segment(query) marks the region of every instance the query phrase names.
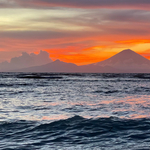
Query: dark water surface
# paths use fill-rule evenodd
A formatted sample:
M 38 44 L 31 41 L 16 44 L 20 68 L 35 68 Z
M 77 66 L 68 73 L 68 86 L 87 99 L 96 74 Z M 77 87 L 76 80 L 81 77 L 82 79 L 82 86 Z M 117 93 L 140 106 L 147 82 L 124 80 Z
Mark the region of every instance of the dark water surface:
M 150 150 L 150 74 L 71 74 L 67 73 L 61 74 L 39 73 L 0 73 L 0 150 L 45 150 L 49 149 L 72 150 L 76 149 L 79 150 L 83 149 L 94 150 L 117 150 L 121 149 L 126 150 Z

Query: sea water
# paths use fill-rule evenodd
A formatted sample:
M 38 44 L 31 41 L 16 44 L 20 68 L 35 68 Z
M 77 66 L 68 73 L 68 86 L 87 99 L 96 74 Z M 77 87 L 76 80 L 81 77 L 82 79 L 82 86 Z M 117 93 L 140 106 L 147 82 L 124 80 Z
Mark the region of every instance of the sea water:
M 0 150 L 47 150 L 51 149 L 62 150 L 81 150 L 85 149 L 90 150 L 117 150 L 121 149 L 126 150 L 150 150 L 150 74 L 81 74 L 59 73 L 0 73 Z

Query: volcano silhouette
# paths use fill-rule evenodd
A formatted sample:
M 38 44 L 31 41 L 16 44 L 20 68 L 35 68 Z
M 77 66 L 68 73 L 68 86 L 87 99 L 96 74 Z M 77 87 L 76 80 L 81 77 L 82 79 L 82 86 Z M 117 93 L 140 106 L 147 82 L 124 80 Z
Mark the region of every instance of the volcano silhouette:
M 149 72 L 150 68 L 150 61 L 142 56 L 133 51 L 129 49 L 125 49 L 127 50 L 124 50 L 117 54 L 111 57 L 110 58 L 100 62 L 94 64 L 96 65 L 105 67 L 108 66 L 121 70 L 121 72 L 133 73 L 137 73 L 138 71 L 138 73 Z
M 84 73 L 150 73 L 150 61 L 142 56 L 133 51 L 129 49 L 125 50 L 124 50 L 108 59 L 105 60 L 97 63 L 87 65 L 79 66 L 75 65 L 77 64 L 63 62 L 59 60 L 49 63 L 45 65 L 32 67 L 28 68 L 24 68 L 17 70 L 12 71 L 15 72 L 57 72 Z

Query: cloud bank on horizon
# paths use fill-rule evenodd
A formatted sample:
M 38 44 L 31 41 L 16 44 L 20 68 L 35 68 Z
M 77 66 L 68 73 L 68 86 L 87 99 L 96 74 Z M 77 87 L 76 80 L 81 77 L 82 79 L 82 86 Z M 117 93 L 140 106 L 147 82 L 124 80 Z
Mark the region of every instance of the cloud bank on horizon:
M 15 55 L 16 57 L 20 55 L 22 51 L 30 53 L 37 52 L 40 48 L 50 53 L 52 59 L 59 59 L 66 62 L 70 62 L 78 64 L 87 64 L 97 62 L 105 59 L 124 49 L 130 48 L 148 58 L 150 58 L 150 30 L 149 26 L 150 22 L 150 0 L 125 0 L 127 1 L 119 0 L 93 0 L 89 1 L 85 0 L 28 0 L 0 0 L 0 12 L 1 16 L 0 29 L 0 54 L 5 53 L 7 57 L 5 59 L 10 60 Z M 4 60 L 4 57 L 0 57 L 0 63 Z
M 22 55 L 18 57 L 15 57 L 11 58 L 10 62 L 7 61 L 0 63 L 0 69 L 1 71 L 5 71 L 9 70 L 9 71 L 18 69 L 31 67 L 34 66 L 38 66 L 50 63 L 51 62 L 53 61 L 49 58 L 49 53 L 45 51 L 43 51 L 41 50 L 39 54 L 35 54 L 33 53 L 29 54 L 26 52 L 22 52 Z

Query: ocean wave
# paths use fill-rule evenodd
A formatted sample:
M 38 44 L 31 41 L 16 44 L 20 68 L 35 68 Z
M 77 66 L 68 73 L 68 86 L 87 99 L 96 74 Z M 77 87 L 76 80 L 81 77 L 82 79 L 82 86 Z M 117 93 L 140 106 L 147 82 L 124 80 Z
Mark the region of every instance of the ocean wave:
M 19 147 L 24 146 L 32 147 L 31 146 L 37 147 L 38 146 L 43 146 L 47 144 L 56 144 L 56 145 L 61 143 L 74 145 L 75 144 L 80 144 L 99 143 L 100 145 L 104 142 L 101 141 L 106 141 L 110 140 L 114 145 L 116 139 L 120 138 L 124 141 L 132 141 L 130 140 L 136 141 L 141 140 L 146 143 L 150 138 L 150 119 L 137 119 L 133 120 L 127 119 L 121 119 L 113 117 L 108 118 L 88 119 L 84 118 L 80 116 L 75 116 L 68 119 L 56 121 L 49 123 L 38 124 L 38 122 L 21 121 L 11 122 L 0 122 L 0 146 L 1 149 L 6 147 L 4 144 L 7 141 L 11 141 L 10 145 L 7 143 L 7 147 L 11 148 L 12 144 Z
M 150 120 L 149 118 L 135 119 L 122 119 L 115 117 L 101 118 L 93 119 L 89 119 L 79 116 L 75 116 L 67 119 L 63 119 L 56 121 L 48 123 L 39 124 L 38 122 L 32 121 L 28 121 L 22 120 L 6 122 L 5 121 L 1 122 L 0 123 L 0 127 L 1 129 L 5 127 L 13 127 L 17 129 L 18 127 L 22 127 L 28 125 L 35 125 L 35 131 L 36 129 L 45 130 L 53 127 L 56 129 L 60 129 L 60 130 L 64 129 L 61 127 L 67 127 L 65 128 L 66 130 L 69 126 L 70 128 L 68 129 L 76 129 L 76 127 L 81 128 L 88 127 L 89 130 L 90 126 L 92 131 L 93 127 L 100 128 L 102 127 L 112 131 L 112 129 L 119 130 L 125 130 L 131 128 L 135 129 L 139 129 L 146 130 L 145 125 L 149 128 L 146 129 L 150 129 Z M 141 127 L 143 127 L 144 125 L 144 128 Z

